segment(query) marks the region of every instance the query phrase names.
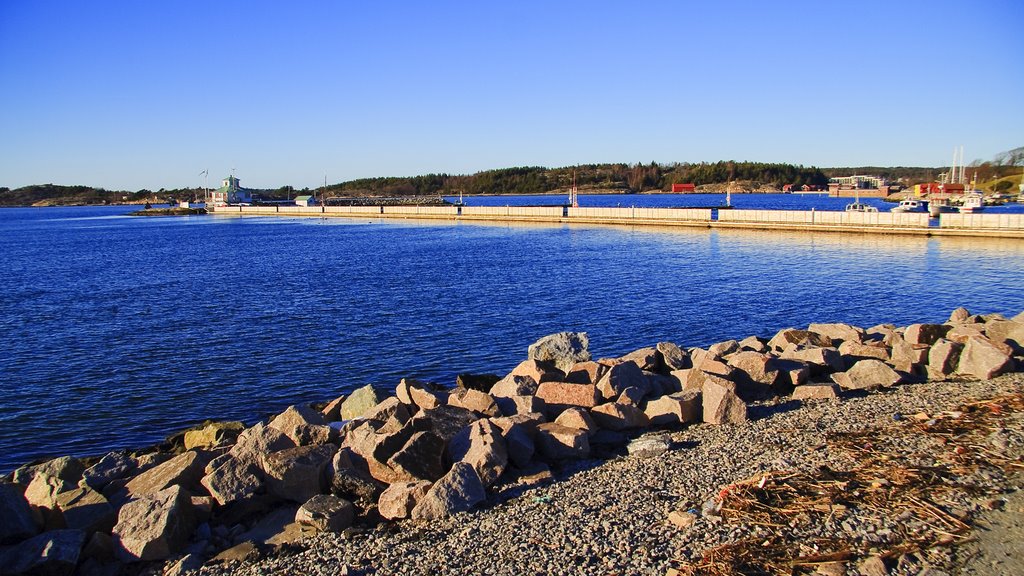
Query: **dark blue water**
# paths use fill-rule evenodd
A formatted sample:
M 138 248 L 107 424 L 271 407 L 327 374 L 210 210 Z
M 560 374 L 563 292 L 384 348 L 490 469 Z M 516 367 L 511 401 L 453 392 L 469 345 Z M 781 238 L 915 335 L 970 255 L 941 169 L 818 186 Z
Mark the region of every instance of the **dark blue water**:
M 140 218 L 124 216 L 130 207 L 0 209 L 0 471 L 42 456 L 95 454 L 116 448 L 146 445 L 205 418 L 256 419 L 297 402 L 327 399 L 368 383 L 391 388 L 405 375 L 451 384 L 459 371 L 506 372 L 525 356 L 526 347 L 539 336 L 562 330 L 589 331 L 595 356 L 613 356 L 666 339 L 691 347 L 821 321 L 844 321 L 867 326 L 882 322 L 942 321 L 959 304 L 975 311 L 1015 314 L 1024 308 L 1024 242 L 852 235 L 600 227 L 229 217 Z

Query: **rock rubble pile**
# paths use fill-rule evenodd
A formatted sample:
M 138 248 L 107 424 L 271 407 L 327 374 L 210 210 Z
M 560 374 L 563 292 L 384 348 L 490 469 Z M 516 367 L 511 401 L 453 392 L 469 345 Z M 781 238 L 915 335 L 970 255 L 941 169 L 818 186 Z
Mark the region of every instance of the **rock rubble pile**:
M 881 325 L 866 329 L 844 324 L 813 324 L 805 329 L 784 329 L 769 339 L 751 337 L 688 350 L 666 341 L 618 358 L 591 360 L 586 333 L 559 333 L 530 345 L 527 358 L 501 379 L 461 375 L 454 390 L 405 378 L 390 396 L 368 386 L 316 408 L 296 404 L 266 422 L 247 427 L 237 422 L 211 423 L 177 436 L 175 450 L 144 453 L 114 452 L 86 462 L 68 456 L 20 468 L 0 483 L 0 574 L 110 573 L 125 563 L 163 562 L 167 573 L 178 573 L 210 563 L 246 558 L 256 550 L 289 545 L 322 531 L 342 532 L 386 520 L 434 521 L 474 508 L 508 487 L 524 488 L 551 481 L 553 467 L 628 446 L 629 453 L 654 455 L 669 448 L 657 436 L 630 443 L 632 437 L 649 428 L 744 423 L 756 402 L 782 397 L 798 400 L 834 399 L 924 380 L 986 379 L 1024 367 L 1024 314 L 1008 319 L 998 315 L 978 316 L 958 308 L 945 324 Z M 673 523 L 691 523 L 693 518 L 679 516 Z

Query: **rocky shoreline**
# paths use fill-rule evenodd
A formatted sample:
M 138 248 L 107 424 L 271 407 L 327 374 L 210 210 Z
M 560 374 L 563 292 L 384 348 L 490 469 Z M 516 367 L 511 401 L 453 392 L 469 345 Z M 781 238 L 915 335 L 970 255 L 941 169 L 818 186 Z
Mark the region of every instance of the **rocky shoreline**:
M 1024 317 L 978 316 L 958 308 L 946 323 L 860 328 L 843 324 L 819 324 L 781 331 L 769 340 L 753 337 L 690 350 L 665 342 L 613 359 L 591 360 L 585 333 L 559 333 L 530 345 L 528 358 L 504 377 L 463 375 L 453 390 L 403 379 L 392 396 L 367 387 L 319 407 L 295 406 L 261 424 L 211 423 L 177 436 L 163 450 L 144 453 L 113 452 L 91 462 L 66 457 L 16 470 L 0 484 L 0 574 L 142 573 L 471 574 L 727 574 L 750 565 L 764 572 L 902 574 L 959 567 L 956 551 L 976 518 L 1018 483 L 1024 437 L 1024 377 Z

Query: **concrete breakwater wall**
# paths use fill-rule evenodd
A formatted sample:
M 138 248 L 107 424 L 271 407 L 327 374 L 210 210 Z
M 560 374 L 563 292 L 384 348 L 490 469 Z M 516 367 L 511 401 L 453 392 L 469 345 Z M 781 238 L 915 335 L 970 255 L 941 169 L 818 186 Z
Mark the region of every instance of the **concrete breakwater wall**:
M 880 212 L 873 213 L 803 210 L 716 210 L 700 208 L 646 208 L 642 207 L 580 208 L 557 206 L 340 206 L 314 207 L 283 206 L 224 206 L 210 208 L 211 213 L 221 215 L 345 217 L 400 218 L 536 222 L 699 227 L 879 233 L 936 236 L 964 236 L 1024 238 L 1024 214 L 941 214 L 937 226 L 931 226 L 928 214 Z
M 504 487 L 527 488 L 552 481 L 552 467 L 621 450 L 633 454 L 659 454 L 671 449 L 664 436 L 639 436 L 653 428 L 680 429 L 687 426 L 741 425 L 756 412 L 747 408 L 763 402 L 837 402 L 914 382 L 986 379 L 1024 367 L 1024 312 L 1009 320 L 999 315 L 972 315 L 961 307 L 944 324 L 880 325 L 869 328 L 833 323 L 781 330 L 770 338 L 749 337 L 692 349 L 665 341 L 615 358 L 591 360 L 586 333 L 563 333 L 543 337 L 527 349 L 527 358 L 504 376 L 462 377 L 455 390 L 404 379 L 391 392 L 365 387 L 320 406 L 296 405 L 250 428 L 237 423 L 210 423 L 183 433 L 162 450 L 113 452 L 84 462 L 70 456 L 20 468 L 0 483 L 0 571 L 6 574 L 114 573 L 117 563 L 161 562 L 167 574 L 179 574 L 207 563 L 242 558 L 260 548 L 295 545 L 319 531 L 343 531 L 354 525 L 365 529 L 385 520 L 431 521 L 483 505 Z

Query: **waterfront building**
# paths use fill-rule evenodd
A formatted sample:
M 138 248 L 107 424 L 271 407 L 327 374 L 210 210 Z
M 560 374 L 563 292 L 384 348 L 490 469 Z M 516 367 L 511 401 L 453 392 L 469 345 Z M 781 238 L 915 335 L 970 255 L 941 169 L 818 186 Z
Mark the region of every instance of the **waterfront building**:
M 216 190 L 210 192 L 210 203 L 216 206 L 221 206 L 233 204 L 252 204 L 252 191 L 241 187 L 239 179 L 232 175 L 222 180 L 222 186 Z
M 300 195 L 295 198 L 295 204 L 299 206 L 308 207 L 313 206 L 317 206 L 318 204 L 316 197 L 312 195 Z

